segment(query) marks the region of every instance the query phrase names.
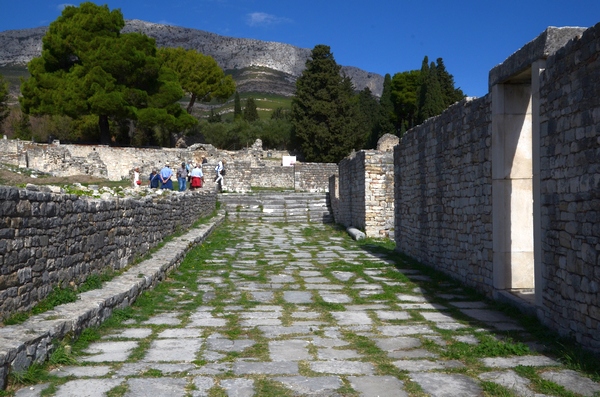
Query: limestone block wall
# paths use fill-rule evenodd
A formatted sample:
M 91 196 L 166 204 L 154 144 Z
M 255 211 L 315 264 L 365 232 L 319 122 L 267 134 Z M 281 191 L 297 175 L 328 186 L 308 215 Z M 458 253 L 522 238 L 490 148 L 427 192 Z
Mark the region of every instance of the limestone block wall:
M 336 223 L 340 224 L 346 227 L 354 227 L 364 231 L 366 226 L 366 215 L 365 202 L 366 186 L 365 155 L 365 151 L 360 151 L 340 161 L 339 166 L 339 174 L 337 204 L 338 209 L 334 212 Z
M 216 194 L 207 192 L 151 196 L 139 199 L 130 198 L 107 200 L 94 199 L 0 186 L 0 299 L 0 320 L 15 312 L 28 310 L 51 291 L 55 286 L 83 282 L 88 275 L 101 272 L 106 269 L 119 270 L 146 253 L 166 236 L 180 229 L 185 229 L 198 219 L 211 213 L 215 208 Z
M 317 193 L 328 192 L 329 186 L 329 178 L 333 175 L 338 175 L 338 166 L 334 163 L 296 163 L 294 167 L 281 167 L 285 170 L 292 168 L 294 172 L 294 186 L 296 191 Z
M 547 59 L 545 71 L 540 76 L 540 177 L 542 243 L 541 247 L 542 277 L 543 322 L 565 335 L 572 335 L 583 345 L 600 352 L 600 59 L 600 23 L 583 33 L 579 39 L 571 42 Z
M 332 196 L 332 205 L 336 222 L 347 227 L 352 226 L 363 230 L 368 237 L 382 238 L 387 237 L 394 226 L 394 174 L 393 153 L 373 150 L 360 151 L 342 160 L 339 164 L 339 181 L 332 179 L 330 190 L 334 189 Z
M 389 233 L 394 227 L 394 200 L 393 196 L 394 186 L 394 175 L 393 152 L 365 151 L 365 232 L 367 236 L 372 237 L 381 238 L 388 237 Z
M 492 291 L 492 183 L 490 150 L 491 138 L 490 100 L 489 96 L 477 99 L 466 99 L 452 106 L 441 115 L 431 119 L 406 133 L 394 150 L 395 182 L 395 233 L 396 249 L 422 262 L 432 266 L 448 274 L 464 283 L 490 295 Z
M 301 192 L 328 192 L 329 186 L 328 180 L 331 175 L 337 175 L 337 165 L 324 163 L 296 163 L 295 166 L 254 166 L 249 162 L 236 161 L 234 164 L 228 164 L 226 173 L 224 186 L 226 191 L 230 192 L 243 193 L 249 192 L 253 188 L 259 188 L 293 190 Z M 214 174 L 213 167 L 209 167 L 210 180 L 212 181 Z

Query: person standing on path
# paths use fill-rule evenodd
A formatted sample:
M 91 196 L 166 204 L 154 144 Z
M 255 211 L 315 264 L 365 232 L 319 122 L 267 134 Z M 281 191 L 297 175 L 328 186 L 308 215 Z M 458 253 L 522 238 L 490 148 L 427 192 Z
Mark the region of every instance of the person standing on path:
M 223 183 L 223 175 L 225 174 L 225 170 L 224 165 L 227 162 L 219 160 L 218 164 L 215 168 L 216 173 L 215 184 L 216 184 L 218 189 L 222 189 Z
M 161 189 L 166 189 L 173 190 L 173 186 L 171 178 L 173 174 L 173 173 L 168 164 L 168 162 L 161 170 L 159 174 L 159 176 L 161 183 Z
M 181 166 L 177 171 L 177 178 L 179 187 L 179 191 L 185 191 L 187 187 L 187 181 L 188 173 L 187 168 L 185 162 L 181 162 Z
M 134 190 L 139 188 L 141 184 L 140 175 L 140 171 L 138 167 L 137 166 L 134 170 L 133 177 L 133 182 L 132 182 Z
M 153 189 L 155 189 L 159 187 L 159 176 L 156 170 L 154 169 L 153 169 L 148 179 L 149 181 L 149 187 Z
M 203 172 L 201 166 L 197 163 L 194 168 L 192 170 L 190 176 L 191 181 L 190 185 L 190 189 L 193 190 L 199 188 L 201 188 L 203 184 Z

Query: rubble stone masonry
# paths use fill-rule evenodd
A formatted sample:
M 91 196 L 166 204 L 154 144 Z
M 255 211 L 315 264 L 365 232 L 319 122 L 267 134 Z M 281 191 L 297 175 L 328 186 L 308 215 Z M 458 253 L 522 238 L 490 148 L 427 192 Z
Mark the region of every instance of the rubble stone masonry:
M 54 287 L 81 283 L 92 273 L 98 274 L 106 270 L 119 270 L 145 254 L 165 237 L 179 230 L 185 230 L 201 217 L 210 214 L 215 208 L 216 194 L 212 192 L 173 194 L 136 199 L 132 198 L 104 200 L 0 186 L 0 302 L 0 320 L 17 311 L 26 311 L 48 295 Z

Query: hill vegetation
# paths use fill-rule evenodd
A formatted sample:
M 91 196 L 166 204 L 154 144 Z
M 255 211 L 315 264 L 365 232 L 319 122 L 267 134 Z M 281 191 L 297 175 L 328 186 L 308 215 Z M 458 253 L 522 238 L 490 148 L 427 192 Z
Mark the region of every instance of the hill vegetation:
M 101 142 L 119 145 L 156 145 L 171 146 L 185 138 L 186 143 L 207 142 L 224 149 L 238 149 L 250 145 L 259 137 L 265 148 L 286 149 L 309 161 L 338 161 L 354 150 L 375 147 L 378 138 L 387 133 L 401 135 L 408 129 L 441 112 L 448 106 L 464 97 L 462 91 L 454 87 L 453 76 L 446 71 L 442 58 L 430 63 L 425 56 L 421 69 L 386 75 L 373 92 L 373 77 L 355 68 L 337 65 L 328 47 L 320 44 L 303 57 L 306 61 L 300 74 L 296 64 L 284 63 L 272 68 L 275 60 L 296 49 L 279 43 L 268 43 L 267 47 L 254 40 L 240 58 L 232 58 L 231 51 L 239 45 L 236 39 L 202 33 L 215 44 L 213 50 L 219 57 L 219 62 L 191 47 L 206 48 L 199 40 L 189 40 L 188 49 L 178 48 L 169 40 L 191 34 L 189 29 L 131 21 L 126 26 L 120 11 L 83 2 L 79 7 L 69 6 L 45 32 L 42 56 L 33 58 L 26 67 L 11 64 L 0 68 L 0 72 L 8 83 L 8 95 L 0 99 L 0 104 L 11 108 L 0 128 L 10 137 L 40 141 L 52 139 L 74 142 Z M 81 27 L 89 17 L 103 19 L 106 25 L 95 31 Z M 129 58 L 125 55 L 133 52 L 146 54 L 145 60 Z M 323 70 L 316 66 L 322 55 L 327 66 Z M 263 49 L 273 47 L 274 53 L 266 54 Z M 185 67 L 186 56 L 192 63 Z M 60 43 L 77 43 L 70 47 Z M 67 40 L 68 33 L 76 39 Z

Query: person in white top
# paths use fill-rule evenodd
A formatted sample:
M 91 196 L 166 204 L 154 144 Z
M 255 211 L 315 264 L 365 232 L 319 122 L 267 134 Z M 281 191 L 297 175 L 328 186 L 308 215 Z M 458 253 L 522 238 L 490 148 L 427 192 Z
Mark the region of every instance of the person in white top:
M 191 180 L 190 188 L 193 190 L 197 188 L 201 188 L 203 184 L 203 172 L 201 166 L 197 163 L 192 170 L 190 174 Z
M 224 161 L 219 160 L 218 164 L 215 168 L 216 174 L 215 184 L 218 186 L 222 186 L 223 184 L 224 165 Z
M 139 168 L 137 166 L 134 170 L 133 176 L 133 180 L 132 185 L 133 183 L 133 188 L 139 188 L 141 184 Z

